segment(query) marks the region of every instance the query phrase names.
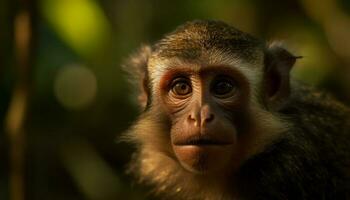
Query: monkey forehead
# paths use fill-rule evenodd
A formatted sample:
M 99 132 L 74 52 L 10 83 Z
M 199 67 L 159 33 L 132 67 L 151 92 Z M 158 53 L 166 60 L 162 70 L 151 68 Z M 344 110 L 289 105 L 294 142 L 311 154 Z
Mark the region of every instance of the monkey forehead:
M 165 36 L 164 38 L 154 45 L 154 49 L 158 56 L 159 57 L 181 57 L 185 59 L 196 59 L 207 51 L 214 49 L 229 53 L 231 55 L 249 61 L 257 60 L 257 52 L 264 50 L 264 42 L 227 24 L 220 21 L 212 21 L 198 20 L 185 23 L 184 25 L 180 26 L 173 32 Z

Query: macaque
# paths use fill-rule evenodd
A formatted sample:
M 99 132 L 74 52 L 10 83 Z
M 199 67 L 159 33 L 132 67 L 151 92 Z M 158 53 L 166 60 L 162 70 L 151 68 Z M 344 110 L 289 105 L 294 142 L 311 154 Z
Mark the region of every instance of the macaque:
M 137 87 L 139 104 L 143 110 L 138 119 L 123 137 L 136 146 L 136 151 L 131 161 L 129 171 L 133 173 L 139 182 L 151 186 L 155 194 L 165 199 L 200 200 L 269 199 L 350 199 L 350 109 L 326 94 L 320 92 L 290 77 L 290 71 L 299 57 L 294 55 L 277 43 L 267 43 L 219 21 L 192 21 L 184 24 L 154 44 L 142 46 L 126 63 L 124 67 L 134 79 Z

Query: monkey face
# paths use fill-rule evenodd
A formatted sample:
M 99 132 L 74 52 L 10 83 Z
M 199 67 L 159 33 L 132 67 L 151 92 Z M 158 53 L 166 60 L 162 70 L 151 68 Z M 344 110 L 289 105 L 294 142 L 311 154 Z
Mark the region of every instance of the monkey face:
M 231 166 L 237 144 L 238 130 L 243 130 L 236 122 L 245 116 L 241 114 L 246 112 L 249 95 L 249 84 L 242 74 L 233 68 L 228 66 L 200 66 L 192 65 L 191 67 L 179 68 L 165 72 L 161 79 L 160 89 L 161 93 L 161 102 L 165 110 L 171 121 L 170 139 L 173 151 L 176 157 L 184 168 L 192 172 L 201 173 L 224 172 L 223 168 Z
M 235 184 L 239 184 L 240 173 L 247 161 L 266 151 L 275 141 L 279 141 L 291 126 L 287 119 L 280 117 L 279 112 L 288 102 L 290 90 L 289 77 L 289 72 L 297 58 L 278 44 L 267 44 L 222 22 L 210 21 L 193 21 L 179 27 L 152 46 L 145 46 L 132 56 L 125 67 L 135 79 L 139 92 L 139 103 L 144 110 L 134 125 L 129 130 L 125 138 L 136 144 L 138 148 L 130 168 L 143 182 L 156 186 L 156 192 L 176 197 L 181 196 L 185 199 L 234 199 L 235 191 L 231 191 Z M 257 166 L 251 170 L 252 174 L 261 166 Z

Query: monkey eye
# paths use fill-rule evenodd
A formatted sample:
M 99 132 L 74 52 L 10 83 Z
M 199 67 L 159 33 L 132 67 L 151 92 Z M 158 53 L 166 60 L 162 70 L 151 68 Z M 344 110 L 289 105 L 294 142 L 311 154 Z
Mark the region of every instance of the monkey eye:
M 230 78 L 228 77 L 219 77 L 214 80 L 211 90 L 214 95 L 219 98 L 226 98 L 231 96 L 235 93 L 236 89 L 236 85 L 234 81 Z
M 172 86 L 171 85 L 171 90 L 174 94 L 179 96 L 183 96 L 187 95 L 192 92 L 192 88 L 187 79 L 183 78 L 178 78 L 174 80 Z

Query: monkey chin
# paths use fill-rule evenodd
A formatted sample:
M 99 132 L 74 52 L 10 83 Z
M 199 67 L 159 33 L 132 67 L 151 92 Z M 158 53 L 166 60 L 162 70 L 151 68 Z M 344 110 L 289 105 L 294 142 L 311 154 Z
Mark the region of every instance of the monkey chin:
M 173 145 L 173 149 L 177 158 L 182 166 L 184 168 L 190 172 L 197 174 L 201 174 L 206 175 L 222 173 L 224 168 L 228 167 L 232 159 L 233 151 L 233 144 L 217 145 Z

